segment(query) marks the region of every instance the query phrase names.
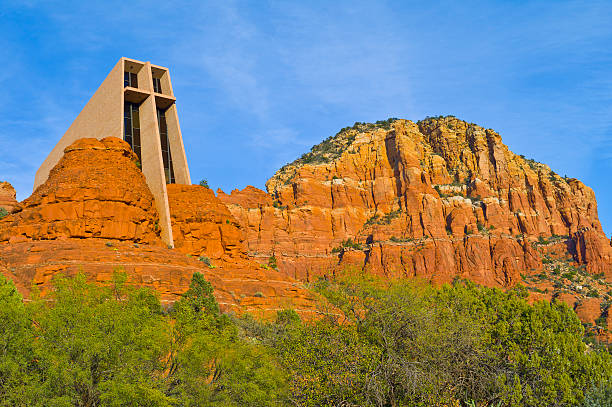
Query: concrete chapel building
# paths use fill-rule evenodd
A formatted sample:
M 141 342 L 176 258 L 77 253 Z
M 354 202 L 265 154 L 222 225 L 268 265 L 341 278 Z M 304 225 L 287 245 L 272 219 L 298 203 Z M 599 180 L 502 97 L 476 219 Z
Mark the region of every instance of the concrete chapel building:
M 161 237 L 166 244 L 173 245 L 172 231 L 166 185 L 172 183 L 189 185 L 191 182 L 179 124 L 177 111 L 168 69 L 160 66 L 127 58 L 121 58 L 50 153 L 36 173 L 34 185 L 34 190 L 46 181 L 52 168 L 59 162 L 65 148 L 80 138 L 96 138 L 100 139 L 111 136 L 123 139 L 130 145 L 140 160 L 142 171 L 155 200 L 160 217 Z

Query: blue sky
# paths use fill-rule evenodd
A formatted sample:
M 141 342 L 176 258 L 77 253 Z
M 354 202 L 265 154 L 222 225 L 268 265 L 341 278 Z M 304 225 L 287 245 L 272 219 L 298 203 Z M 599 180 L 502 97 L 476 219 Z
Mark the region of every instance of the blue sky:
M 208 179 L 210 186 L 228 191 L 251 184 L 263 189 L 265 181 L 282 165 L 295 159 L 313 145 L 356 121 L 368 122 L 394 117 L 416 120 L 446 113 L 497 130 L 512 150 L 550 165 L 557 173 L 580 179 L 595 190 L 604 231 L 612 232 L 612 1 L 473 1 L 421 2 L 399 1 L 254 1 L 184 2 L 96 1 L 65 2 L 0 0 L 0 104 L 0 177 L 15 185 L 20 200 L 30 195 L 35 171 L 121 55 L 170 67 L 192 180 Z

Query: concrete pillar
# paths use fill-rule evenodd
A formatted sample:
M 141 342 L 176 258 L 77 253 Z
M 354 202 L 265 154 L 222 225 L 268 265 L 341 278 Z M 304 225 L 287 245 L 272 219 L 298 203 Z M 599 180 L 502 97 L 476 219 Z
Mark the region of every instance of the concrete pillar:
M 173 246 L 173 240 L 170 213 L 167 194 L 165 175 L 163 165 L 159 129 L 157 118 L 156 106 L 154 96 L 150 95 L 140 106 L 141 140 L 142 170 L 148 185 L 154 197 L 160 218 L 161 236 L 163 241 L 168 245 Z M 150 67 L 150 63 L 147 62 L 145 67 L 147 74 L 147 80 L 152 88 L 152 77 Z
M 175 177 L 175 182 L 178 184 L 190 185 L 191 183 L 188 166 L 178 119 L 176 104 L 174 103 L 167 109 L 165 113 L 168 130 L 168 135 L 173 164 L 173 168 Z

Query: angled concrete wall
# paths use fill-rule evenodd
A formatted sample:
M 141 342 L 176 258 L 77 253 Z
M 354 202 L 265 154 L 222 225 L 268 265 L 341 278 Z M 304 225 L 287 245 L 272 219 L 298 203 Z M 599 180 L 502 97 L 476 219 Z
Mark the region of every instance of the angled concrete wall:
M 114 137 L 123 138 L 123 60 L 120 60 L 111 71 L 57 144 L 52 150 L 35 175 L 34 190 L 47 180 L 50 171 L 59 161 L 63 154 L 65 148 L 80 138 L 95 138 Z
M 191 184 L 190 177 L 169 73 L 166 68 L 127 58 L 121 58 L 54 148 L 36 173 L 34 189 L 46 181 L 50 171 L 59 161 L 63 154 L 64 149 L 78 139 L 91 137 L 100 139 L 112 136 L 124 139 L 124 101 L 139 103 L 141 150 L 141 166 L 149 187 L 155 199 L 160 219 L 162 241 L 169 245 L 173 245 L 172 227 L 167 194 L 165 174 L 163 164 L 157 111 L 158 107 L 165 110 L 169 141 L 176 184 Z M 124 71 L 137 73 L 138 88 L 124 87 Z M 153 92 L 153 75 L 161 81 L 162 93 Z

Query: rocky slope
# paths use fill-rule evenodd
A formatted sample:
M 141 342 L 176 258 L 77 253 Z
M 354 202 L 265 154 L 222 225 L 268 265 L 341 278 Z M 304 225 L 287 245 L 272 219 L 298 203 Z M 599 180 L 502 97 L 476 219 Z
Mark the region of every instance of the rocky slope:
M 521 281 L 521 275 L 537 274 L 545 269 L 542 255 L 533 244 L 540 238 L 561 239 L 566 248 L 564 253 L 592 274 L 603 273 L 608 278 L 612 277 L 612 249 L 600 226 L 594 192 L 577 179 L 561 177 L 545 165 L 515 154 L 506 147 L 497 132 L 451 117 L 428 118 L 418 123 L 393 119 L 375 124 L 358 123 L 329 138 L 296 161 L 281 168 L 266 184 L 269 193 L 250 187 L 228 194 L 218 191 L 219 199 L 225 203 L 246 232 L 246 243 L 251 255 L 263 259 L 276 256 L 281 271 L 301 280 L 309 280 L 350 266 L 387 276 L 419 276 L 435 282 L 449 281 L 456 277 L 468 278 L 487 285 L 510 286 Z
M 187 289 L 193 272 L 201 272 L 213 284 L 219 304 L 227 311 L 250 312 L 264 317 L 274 315 L 278 309 L 293 308 L 307 317 L 316 316 L 318 300 L 299 283 L 286 275 L 262 266 L 247 257 L 235 219 L 211 191 L 199 186 L 169 186 L 169 197 L 177 241 L 177 249 L 169 249 L 161 243 L 153 198 L 136 163 L 136 157 L 124 141 L 114 138 L 100 139 L 82 139 L 69 146 L 57 166 L 52 170 L 48 181 L 36 190 L 33 195 L 18 205 L 11 214 L 0 220 L 0 272 L 13 279 L 26 298 L 34 288 L 44 294 L 50 288 L 53 277 L 61 273 L 73 274 L 79 272 L 100 283 L 109 282 L 114 272 L 126 272 L 130 283 L 149 286 L 157 290 L 163 302 L 172 302 Z

